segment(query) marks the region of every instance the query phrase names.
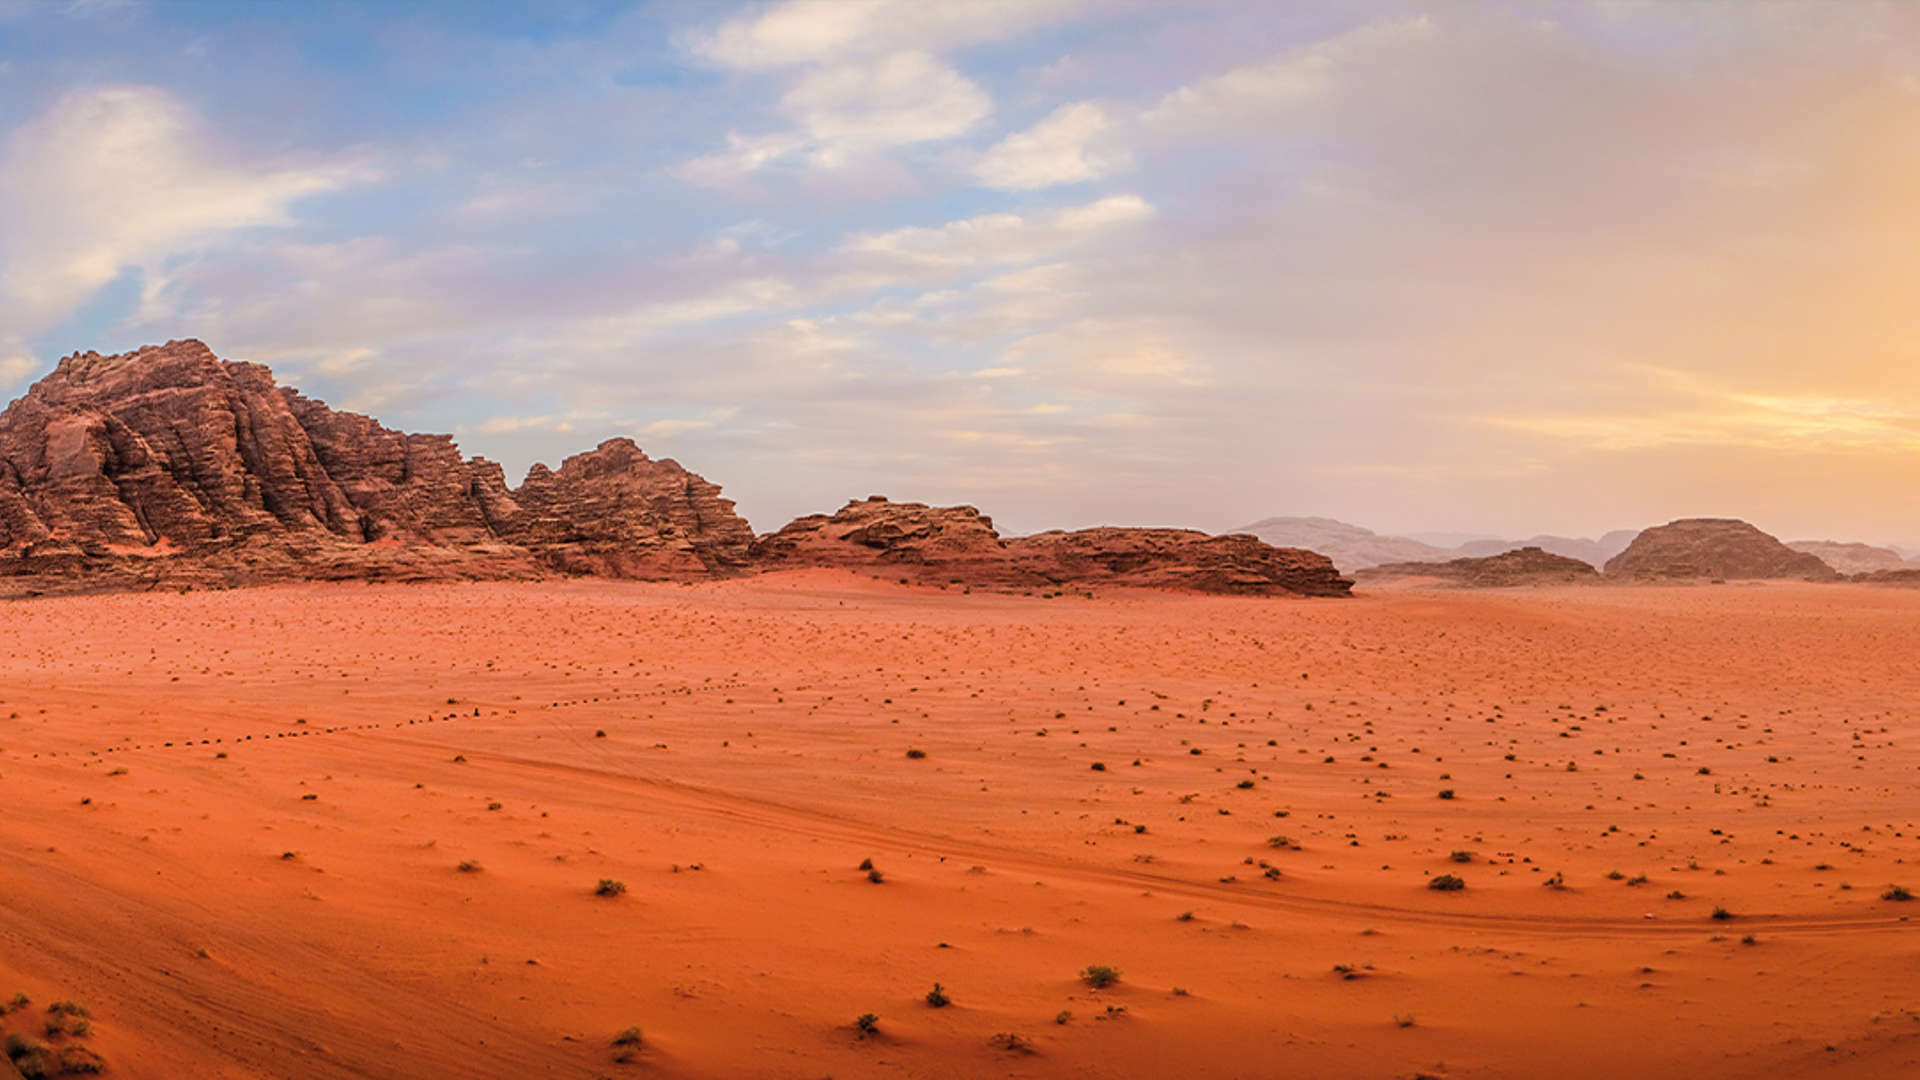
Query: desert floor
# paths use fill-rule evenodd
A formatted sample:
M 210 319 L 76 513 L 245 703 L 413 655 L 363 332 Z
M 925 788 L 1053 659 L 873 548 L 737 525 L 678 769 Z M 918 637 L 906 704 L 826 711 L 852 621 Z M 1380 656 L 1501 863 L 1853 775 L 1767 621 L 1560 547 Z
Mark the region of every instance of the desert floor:
M 1384 592 L 1336 602 L 1111 593 L 1042 598 L 906 587 L 827 572 L 688 586 L 603 583 L 329 586 L 32 600 L 0 606 L 0 997 L 31 996 L 0 1028 L 38 1033 L 45 1003 L 70 998 L 92 1013 L 91 1047 L 122 1077 L 1886 1077 L 1920 1075 L 1920 910 L 1885 894 L 1920 882 L 1920 590 L 1794 585 Z M 1077 976 L 1089 964 L 1120 968 L 1121 982 L 1095 992 Z M 645 1042 L 622 1064 L 610 1040 L 637 1024 Z

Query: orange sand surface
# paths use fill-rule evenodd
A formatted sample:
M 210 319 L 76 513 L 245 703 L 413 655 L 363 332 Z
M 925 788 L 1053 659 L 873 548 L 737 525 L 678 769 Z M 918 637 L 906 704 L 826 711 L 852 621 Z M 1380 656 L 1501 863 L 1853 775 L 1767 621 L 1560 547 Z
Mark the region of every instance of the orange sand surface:
M 817 571 L 694 586 L 606 583 L 329 586 L 33 600 L 0 607 L 0 1002 L 19 989 L 35 1000 L 0 1028 L 37 1031 L 46 1001 L 81 1001 L 110 1075 L 128 1077 L 1890 1077 L 1920 1072 L 1920 906 L 1883 897 L 1892 884 L 1920 885 L 1920 591 L 1815 585 L 1377 592 L 1351 600 L 1289 601 L 1120 593 L 1044 598 L 905 587 Z M 1077 976 L 1095 963 L 1120 968 L 1121 981 L 1096 992 Z M 624 1064 L 610 1040 L 635 1024 L 645 1040 Z M 1427 887 L 1452 872 L 1464 890 Z

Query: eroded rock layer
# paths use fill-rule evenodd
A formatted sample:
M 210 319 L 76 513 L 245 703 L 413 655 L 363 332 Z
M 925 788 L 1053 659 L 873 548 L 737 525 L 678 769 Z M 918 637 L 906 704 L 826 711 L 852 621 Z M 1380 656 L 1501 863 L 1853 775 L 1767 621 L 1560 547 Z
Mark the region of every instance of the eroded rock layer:
M 145 584 L 235 584 L 310 578 L 423 578 L 533 576 L 551 569 L 623 576 L 668 576 L 730 572 L 743 565 L 752 532 L 714 486 L 669 460 L 654 461 L 624 438 L 570 459 L 556 472 L 537 466 L 519 492 L 508 489 L 498 464 L 462 456 L 450 436 L 401 433 L 278 386 L 264 366 L 220 361 L 202 342 L 186 340 L 118 355 L 74 354 L 0 415 L 0 573 L 66 586 L 124 587 Z
M 1434 579 L 1450 585 L 1472 588 L 1505 587 L 1528 585 L 1596 583 L 1601 580 L 1599 572 L 1586 561 L 1554 554 L 1539 547 L 1529 546 L 1485 557 L 1456 559 L 1439 562 L 1412 562 L 1384 564 L 1356 572 L 1356 578 L 1362 582 L 1415 578 Z
M 1642 531 L 1625 550 L 1606 563 L 1605 572 L 1610 578 L 1673 579 L 1701 578 L 1724 580 L 1776 579 L 1835 580 L 1840 575 L 1816 555 L 1794 550 L 1752 525 L 1736 519 L 1700 518 L 1679 520 Z
M 812 566 L 839 567 L 887 574 L 917 582 L 1022 589 L 1101 584 L 1263 595 L 1345 596 L 1352 588 L 1326 557 L 1300 549 L 1272 547 L 1249 535 L 1212 536 L 1190 529 L 1100 528 L 1005 539 L 973 506 L 939 507 L 875 497 L 849 503 L 835 514 L 806 516 L 754 542 L 753 561 L 765 568 Z

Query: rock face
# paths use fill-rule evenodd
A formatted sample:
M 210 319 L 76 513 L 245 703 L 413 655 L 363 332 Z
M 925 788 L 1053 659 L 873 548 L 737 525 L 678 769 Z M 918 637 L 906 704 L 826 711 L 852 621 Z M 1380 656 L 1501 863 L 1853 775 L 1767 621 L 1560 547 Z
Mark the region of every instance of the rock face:
M 1341 577 L 1329 559 L 1309 551 L 1274 547 L 1248 535 L 1211 536 L 1194 530 L 1113 528 L 1050 532 L 1004 540 L 986 517 L 971 507 L 933 507 L 918 503 L 898 503 L 876 496 L 849 503 L 835 514 L 804 517 L 754 542 L 752 557 L 763 568 L 818 566 L 857 569 L 918 582 L 1006 588 L 1039 588 L 1089 584 L 1180 588 L 1211 592 L 1269 595 L 1349 596 L 1352 582 Z
M 624 439 L 568 460 L 557 473 L 537 466 L 519 492 L 508 490 L 498 464 L 462 457 L 450 436 L 401 433 L 278 386 L 264 366 L 220 361 L 200 342 L 186 339 L 121 355 L 74 354 L 0 415 L 0 573 L 52 586 L 107 587 L 184 583 L 237 584 L 304 578 L 530 576 L 551 569 L 630 576 L 728 572 L 743 567 L 752 532 L 715 487 L 671 461 L 653 461 Z
M 1920 567 L 1881 570 L 1858 573 L 1851 575 L 1850 580 L 1861 583 L 1902 586 L 1907 587 L 1920 587 Z
M 1272 517 L 1235 529 L 1234 534 L 1250 534 L 1271 545 L 1306 549 L 1326 554 L 1343 573 L 1388 562 L 1444 560 L 1452 554 L 1452 550 L 1397 536 L 1383 536 L 1363 527 L 1324 517 Z
M 1417 562 L 1384 564 L 1357 572 L 1355 576 L 1361 583 L 1406 578 L 1433 578 L 1454 586 L 1476 588 L 1553 584 L 1592 584 L 1602 581 L 1599 572 L 1586 561 L 1554 554 L 1539 547 L 1525 547 L 1490 556 L 1455 559 L 1443 562 Z
M 1614 530 L 1596 539 L 1557 536 L 1544 534 L 1520 541 L 1486 540 L 1467 542 L 1455 550 L 1460 557 L 1484 557 L 1527 548 L 1539 548 L 1551 554 L 1582 561 L 1597 569 L 1626 548 L 1637 534 L 1635 530 Z
M 1643 531 L 1623 552 L 1606 563 L 1605 572 L 1610 578 L 1669 579 L 1706 578 L 1728 580 L 1772 579 L 1835 580 L 1839 575 L 1817 556 L 1792 549 L 1748 523 L 1735 519 L 1700 518 L 1679 520 Z
M 1848 543 L 1829 541 L 1789 541 L 1786 546 L 1796 551 L 1814 555 L 1838 572 L 1849 575 L 1920 568 L 1912 565 L 1896 550 L 1886 547 L 1878 547 L 1856 542 Z
M 783 567 L 849 567 L 936 583 L 1028 588 L 1094 583 L 1256 594 L 1346 595 L 1351 586 L 1322 555 L 1266 545 L 1255 538 L 1166 529 L 1098 529 L 1005 540 L 976 509 L 869 500 L 797 521 L 758 541 L 717 487 L 670 460 L 652 460 L 628 439 L 613 439 L 552 469 L 536 464 L 518 489 L 509 488 L 499 464 L 462 455 L 450 436 L 403 433 L 279 386 L 264 366 L 221 361 L 199 341 L 183 340 L 120 355 L 74 354 L 0 414 L 0 594 L 350 578 L 416 580 L 539 576 L 551 572 L 684 580 Z

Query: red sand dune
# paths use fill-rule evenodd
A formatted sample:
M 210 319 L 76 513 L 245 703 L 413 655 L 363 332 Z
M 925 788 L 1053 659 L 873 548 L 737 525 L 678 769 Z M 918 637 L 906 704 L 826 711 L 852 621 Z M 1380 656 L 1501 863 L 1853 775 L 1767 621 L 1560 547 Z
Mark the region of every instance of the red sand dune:
M 57 599 L 7 604 L 0 672 L 0 1001 L 20 989 L 36 1000 L 0 1028 L 38 1027 L 41 1004 L 66 997 L 92 1009 L 94 1046 L 118 1077 L 1166 1077 L 1895 1077 L 1920 1070 L 1912 905 L 1882 898 L 1890 884 L 1920 885 L 1909 717 L 1920 692 L 1920 592 L 1806 585 L 1382 593 L 1342 602 L 1116 593 L 1048 599 L 893 586 L 820 571 L 688 586 L 605 582 L 399 586 L 335 585 Z M 634 1061 L 616 1065 L 610 1039 L 632 1024 L 645 1031 Z M 1119 967 L 1121 982 L 1094 992 L 1076 977 L 1090 963 Z M 851 1022 L 870 1011 L 879 1034 L 861 1040 Z M 953 1000 L 941 1010 L 923 1000 L 937 980 Z M 1427 888 L 1442 873 L 1461 875 L 1463 891 Z

